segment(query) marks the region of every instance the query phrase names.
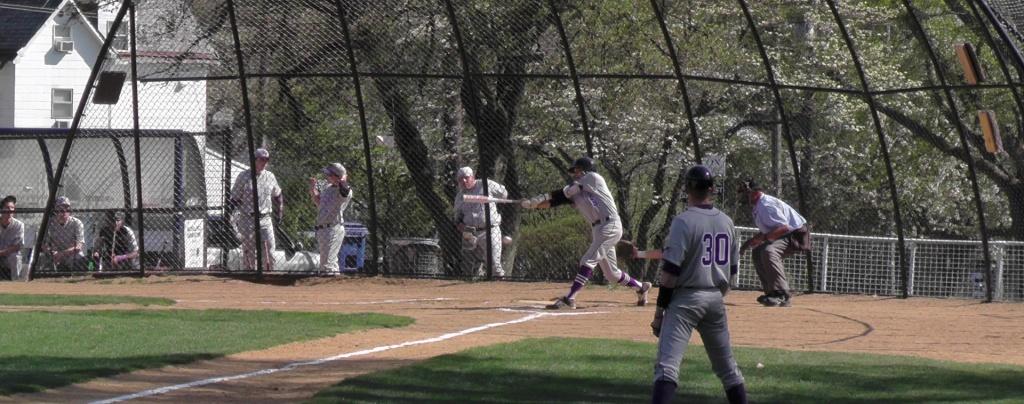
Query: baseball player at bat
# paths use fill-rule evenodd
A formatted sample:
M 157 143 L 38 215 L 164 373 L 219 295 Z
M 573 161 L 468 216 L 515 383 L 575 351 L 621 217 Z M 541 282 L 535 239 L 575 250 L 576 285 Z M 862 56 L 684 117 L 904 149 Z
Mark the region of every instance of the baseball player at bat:
M 651 324 L 653 334 L 658 337 L 658 355 L 655 363 L 652 403 L 670 403 L 675 395 L 681 362 L 694 329 L 700 333 L 713 370 L 723 384 L 729 403 L 747 403 L 744 379 L 733 356 L 724 300 L 729 284 L 727 274 L 735 270 L 739 258 L 737 234 L 732 219 L 712 206 L 712 197 L 715 192 L 713 174 L 704 166 L 698 165 L 689 169 L 685 175 L 688 208 L 673 219 L 661 256 L 660 284 L 654 318 Z
M 587 157 L 581 157 L 575 161 L 569 170 L 575 181 L 563 188 L 525 200 L 521 204 L 522 208 L 541 209 L 570 204 L 591 224 L 591 244 L 584 256 L 580 259 L 578 273 L 567 294 L 554 301 L 547 309 L 576 308 L 575 296 L 588 282 L 596 266 L 600 266 L 606 279 L 634 289 L 637 295 L 637 306 L 644 306 L 647 302 L 647 293 L 651 286 L 649 282 L 641 283 L 617 267 L 615 246 L 622 236 L 623 232 L 616 206 L 609 189 L 603 177 L 596 172 L 593 160 Z
M 507 190 L 503 185 L 488 179 L 487 182 L 477 180 L 473 171 L 470 167 L 461 167 L 457 173 L 458 191 L 454 199 L 455 221 L 457 229 L 462 236 L 463 266 L 464 273 L 484 276 L 489 249 L 493 268 L 493 276 L 500 279 L 505 275 L 501 261 L 502 253 L 501 216 L 494 202 L 482 203 L 467 203 L 465 197 L 470 196 L 496 198 L 501 199 L 507 198 Z M 490 228 L 487 224 L 485 208 L 489 210 L 490 220 Z M 490 244 L 488 249 L 488 233 L 490 233 Z

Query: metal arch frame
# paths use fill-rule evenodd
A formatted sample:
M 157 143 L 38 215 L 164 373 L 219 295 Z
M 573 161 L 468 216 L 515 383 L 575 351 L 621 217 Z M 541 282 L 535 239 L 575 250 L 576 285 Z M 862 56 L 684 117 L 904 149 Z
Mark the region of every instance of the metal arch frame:
M 956 128 L 961 142 L 961 146 L 965 154 L 964 162 L 967 164 L 968 174 L 970 180 L 979 222 L 979 230 L 981 234 L 985 269 L 986 295 L 986 303 L 993 300 L 991 265 L 992 261 L 988 233 L 976 170 L 967 138 L 966 130 L 950 88 L 946 87 L 947 83 L 944 72 L 933 47 L 918 17 L 912 4 L 907 0 L 902 0 L 915 32 L 927 51 L 930 61 L 938 79 L 943 87 L 943 92 L 955 119 Z
M 1009 37 L 1002 25 L 997 20 L 994 13 L 986 0 L 975 0 L 978 5 L 980 5 L 986 16 L 995 30 L 999 33 L 1000 37 L 1012 52 L 1018 69 L 1018 73 L 1020 76 L 1024 76 L 1024 58 L 1014 42 Z
M 879 118 L 875 97 L 870 92 L 870 85 L 856 47 L 849 33 L 845 22 L 840 14 L 835 0 L 826 0 L 830 10 L 839 28 L 858 74 L 863 91 L 863 96 L 867 102 L 878 139 L 885 165 L 890 194 L 892 200 L 896 225 L 897 241 L 899 248 L 899 266 L 903 285 L 902 290 L 902 298 L 909 298 L 909 271 L 900 205 L 897 192 L 895 176 L 889 151 L 889 146 Z
M 52 163 L 50 157 L 48 147 L 45 142 L 45 139 L 41 138 L 36 138 L 41 153 L 47 177 L 47 184 L 48 188 L 51 187 L 54 182 L 53 171 Z
M 593 141 L 589 128 L 585 100 L 582 94 L 579 78 L 572 52 L 562 20 L 553 0 L 547 1 L 554 22 L 557 29 L 569 69 L 576 97 L 576 103 L 580 115 L 582 128 L 587 150 L 587 156 L 594 158 Z
M 40 250 L 47 233 L 55 202 L 57 190 L 62 179 L 65 166 L 66 166 L 71 147 L 78 133 L 83 113 L 94 88 L 94 84 L 101 69 L 102 63 L 93 67 L 81 96 L 72 121 L 67 139 L 63 146 L 60 158 L 48 190 L 47 202 L 43 213 L 43 217 L 38 231 L 30 260 L 30 264 L 26 278 L 27 282 L 32 280 L 35 269 L 38 265 Z M 112 29 L 116 30 L 132 4 L 133 0 L 127 0 L 121 7 L 115 17 Z M 98 54 L 103 55 L 108 54 L 114 35 L 108 35 L 103 41 Z
M 699 134 L 692 109 L 692 105 L 688 91 L 686 80 L 684 77 L 674 42 L 667 27 L 663 12 L 657 3 L 659 0 L 651 0 L 651 5 L 660 26 L 673 67 L 679 90 L 683 98 L 684 107 L 689 124 L 695 160 L 699 164 L 703 164 L 703 154 L 700 145 Z
M 252 211 L 257 216 L 253 216 L 254 224 L 254 233 L 256 248 L 256 274 L 258 278 L 262 278 L 264 261 L 263 241 L 259 229 L 260 222 L 257 179 L 255 173 L 255 145 L 252 124 L 251 107 L 249 99 L 247 78 L 241 47 L 234 0 L 226 0 L 231 28 L 238 71 L 238 78 L 240 85 L 247 138 L 250 169 L 250 178 L 252 198 Z
M 379 226 L 376 205 L 376 197 L 373 164 L 370 152 L 369 139 L 365 108 L 361 85 L 360 75 L 352 44 L 347 14 L 340 0 L 334 0 L 338 14 L 338 18 L 342 26 L 348 61 L 353 83 L 359 117 L 360 126 L 363 137 L 363 149 L 368 179 L 370 214 L 371 259 L 370 267 L 376 272 L 381 272 L 377 266 L 379 250 L 379 236 L 378 232 Z
M 791 163 L 797 187 L 800 210 L 807 207 L 804 195 L 803 184 L 796 155 L 793 136 L 789 126 L 789 122 L 772 66 L 758 29 L 753 19 L 747 0 L 737 0 L 741 8 L 758 48 L 769 82 L 769 87 L 772 91 L 776 106 L 780 116 L 790 156 Z M 805 253 L 806 261 L 806 270 L 809 290 L 814 291 L 814 270 L 813 256 L 811 252 Z
M 972 2 L 968 2 L 974 16 L 979 22 L 983 36 L 990 48 L 992 49 L 1007 84 L 1013 84 L 1012 77 L 1006 62 L 988 28 L 981 24 L 982 18 L 976 5 Z M 1018 125 L 1024 125 L 1024 106 L 1019 89 L 1011 85 L 1009 88 L 1015 101 L 1019 114 L 1018 121 Z M 990 19 L 990 23 L 1004 36 L 1005 32 L 997 21 Z M 1021 72 L 1024 72 L 1024 62 L 1019 59 L 1015 59 Z M 1011 42 L 1007 41 L 1012 51 L 1016 52 L 1015 45 Z M 1020 57 L 1019 53 L 1015 53 L 1015 57 Z M 982 0 L 978 1 L 984 4 Z
M 128 0 L 130 27 L 130 44 L 131 54 L 130 59 L 132 99 L 132 114 L 133 124 L 135 176 L 136 182 L 136 204 L 139 235 L 138 239 L 140 260 L 139 271 L 140 275 L 145 275 L 145 263 L 141 257 L 145 257 L 146 250 L 145 243 L 145 216 L 143 212 L 142 195 L 142 187 L 141 140 L 138 97 L 137 50 L 136 13 L 134 0 Z
M 460 78 L 462 85 L 469 86 L 470 92 L 475 92 L 475 79 L 470 73 L 468 56 L 465 49 L 465 45 L 454 7 L 451 0 L 443 0 L 447 16 L 452 28 L 452 33 L 460 58 L 462 74 Z M 487 239 L 487 274 L 488 278 L 493 278 L 493 266 L 491 249 L 493 245 L 490 231 L 491 221 L 490 209 L 485 207 L 484 211 L 485 215 L 485 222 L 488 229 L 486 237 Z M 485 194 L 489 195 L 487 176 L 482 177 Z M 457 255 L 458 260 L 462 259 L 461 254 Z M 460 185 L 456 183 L 456 188 Z

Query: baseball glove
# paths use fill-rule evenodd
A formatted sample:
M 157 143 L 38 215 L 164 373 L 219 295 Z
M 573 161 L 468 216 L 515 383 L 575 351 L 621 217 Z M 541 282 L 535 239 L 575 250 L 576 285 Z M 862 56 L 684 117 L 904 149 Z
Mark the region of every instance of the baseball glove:
M 620 259 L 634 259 L 638 251 L 634 244 L 628 240 L 621 240 L 617 242 L 615 247 L 616 257 Z

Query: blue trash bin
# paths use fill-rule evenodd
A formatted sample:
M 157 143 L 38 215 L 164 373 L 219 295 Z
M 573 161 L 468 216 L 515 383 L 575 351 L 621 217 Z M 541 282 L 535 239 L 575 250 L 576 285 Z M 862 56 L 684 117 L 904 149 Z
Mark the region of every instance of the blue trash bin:
M 358 271 L 364 268 L 366 246 L 366 242 L 369 232 L 367 227 L 360 223 L 348 223 L 344 223 L 345 231 L 345 235 L 342 246 L 339 252 L 339 267 L 341 271 Z

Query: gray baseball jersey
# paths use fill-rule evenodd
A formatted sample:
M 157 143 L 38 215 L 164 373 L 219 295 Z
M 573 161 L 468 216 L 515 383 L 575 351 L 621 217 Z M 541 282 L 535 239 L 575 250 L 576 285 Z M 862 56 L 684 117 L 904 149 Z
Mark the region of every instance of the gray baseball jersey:
M 730 266 L 738 264 L 739 258 L 739 241 L 736 236 L 733 222 L 730 217 L 714 207 L 698 207 L 692 206 L 674 218 L 663 251 L 663 259 L 682 268 L 676 285 L 664 285 L 679 288 L 699 289 L 718 288 L 728 284 Z
M 8 226 L 4 227 L 0 224 L 0 250 L 17 245 L 19 250 L 23 247 L 24 239 L 24 226 L 21 221 L 12 218 L 11 222 Z
M 139 250 L 137 239 L 132 229 L 124 225 L 121 230 L 112 235 L 114 244 L 112 250 L 115 255 L 125 255 Z M 93 248 L 100 253 L 102 257 L 108 257 L 111 252 L 111 242 L 105 238 L 111 237 L 111 235 L 107 234 L 97 238 Z M 117 269 L 139 269 L 139 263 L 138 256 L 126 262 L 119 264 Z
M 0 266 L 7 268 L 10 272 L 12 279 L 20 279 L 20 270 L 19 266 L 24 240 L 24 226 L 21 221 L 12 218 L 11 222 L 8 226 L 4 227 L 0 224 L 0 250 L 17 245 L 18 250 L 6 256 L 0 258 Z
M 70 217 L 67 223 L 62 225 L 55 219 L 50 222 L 45 240 L 50 249 L 55 250 L 64 250 L 72 247 L 77 243 L 84 247 L 84 225 L 77 217 Z
M 351 188 L 349 188 L 346 195 L 342 195 L 338 187 L 334 185 L 330 185 L 321 191 L 318 206 L 318 213 L 316 221 L 316 225 L 320 226 L 332 224 L 344 223 L 343 213 L 352 198 L 353 192 Z
M 658 355 L 654 371 L 655 381 L 662 380 L 678 381 L 679 369 L 694 328 L 699 331 L 714 372 L 726 389 L 745 383 L 732 352 L 723 293 L 718 288 L 728 284 L 728 268 L 738 261 L 738 244 L 732 219 L 722 212 L 710 206 L 692 206 L 673 219 L 663 252 L 663 259 L 681 268 L 671 301 L 665 312 L 658 347 Z
M 573 207 L 579 211 L 589 223 L 593 223 L 606 220 L 606 218 L 618 219 L 617 209 L 613 198 L 604 178 L 595 172 L 588 172 L 573 183 L 563 188 L 563 194 L 573 202 Z
M 478 180 L 472 188 L 467 190 L 459 186 L 459 190 L 454 201 L 454 209 L 456 213 L 455 221 L 472 227 L 482 228 L 486 226 L 485 206 L 490 209 L 491 225 L 499 225 L 501 222 L 501 216 L 496 207 L 496 203 L 489 203 L 485 204 L 477 203 L 463 203 L 463 195 L 484 195 L 484 181 Z M 507 191 L 504 186 L 494 181 L 487 180 L 489 196 L 499 198 L 507 198 Z
M 272 212 L 272 207 L 271 196 L 280 196 L 282 192 L 274 174 L 267 170 L 263 170 L 257 177 L 257 189 L 259 214 L 268 214 Z M 231 195 L 232 199 L 241 201 L 240 212 L 252 213 L 251 184 L 252 169 L 241 172 L 237 177 L 232 187 Z

